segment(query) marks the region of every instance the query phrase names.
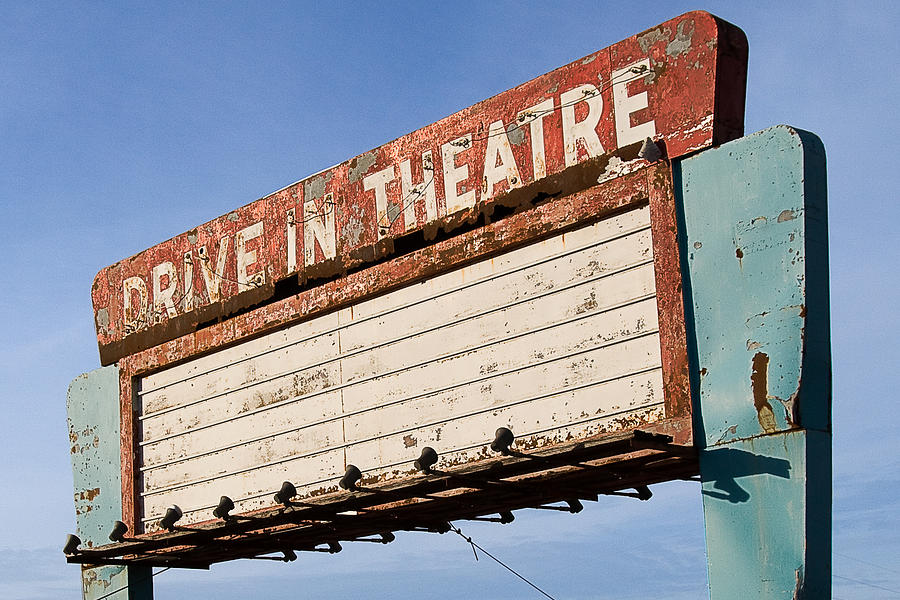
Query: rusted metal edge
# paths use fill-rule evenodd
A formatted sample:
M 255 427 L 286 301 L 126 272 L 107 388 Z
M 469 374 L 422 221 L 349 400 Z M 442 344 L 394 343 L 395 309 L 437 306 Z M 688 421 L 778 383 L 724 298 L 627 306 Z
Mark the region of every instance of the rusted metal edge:
M 142 566 L 146 566 L 160 568 L 181 568 L 186 569 L 209 570 L 211 563 L 207 562 L 195 562 L 183 560 L 175 558 L 169 558 L 137 561 L 129 559 L 101 558 L 99 562 L 93 562 L 95 559 L 92 554 L 92 550 L 86 550 L 79 554 L 66 557 L 66 562 L 70 564 L 81 564 L 86 568 L 90 568 L 102 566 L 131 566 L 138 564 Z
M 283 507 L 264 509 L 238 516 L 248 519 L 228 523 L 212 520 L 173 532 L 139 535 L 134 540 L 93 548 L 73 557 L 71 562 L 104 563 L 105 559 L 132 556 L 130 564 L 147 564 L 168 558 L 152 553 L 183 546 L 182 554 L 224 536 L 257 535 L 267 538 L 285 526 L 305 522 L 327 521 L 336 528 L 335 518 L 338 513 L 354 511 L 369 515 L 407 507 L 411 498 L 426 498 L 447 504 L 440 507 L 441 514 L 458 514 L 460 518 L 494 512 L 500 507 L 526 508 L 536 497 L 549 501 L 577 493 L 597 493 L 675 478 L 696 473 L 698 468 L 695 449 L 674 444 L 669 436 L 637 430 L 632 430 L 537 450 L 527 455 L 500 456 L 477 463 L 452 467 L 432 475 L 420 475 L 401 481 L 361 488 L 357 491 L 341 491 L 303 500 L 302 504 L 285 511 Z M 459 502 L 430 495 L 471 489 L 477 481 L 491 482 L 486 488 L 469 492 L 465 502 L 470 508 L 460 509 Z M 362 518 L 359 524 L 344 528 L 358 536 L 370 526 Z M 660 463 L 650 472 L 645 473 L 647 462 L 673 458 L 673 464 Z M 549 473 L 559 480 L 554 486 L 542 486 L 538 482 Z M 424 523 L 421 517 L 407 516 L 410 526 Z M 379 521 L 374 533 L 385 526 Z M 476 494 L 488 494 L 494 497 L 482 498 Z M 350 521 L 356 521 L 360 515 L 354 515 Z M 404 529 L 396 525 L 393 530 Z
M 654 269 L 657 297 L 657 306 L 663 379 L 663 386 L 667 417 L 682 417 L 691 415 L 691 397 L 681 265 L 679 235 L 674 197 L 674 186 L 670 171 L 656 170 L 649 178 L 648 189 L 649 195 L 651 234 L 654 252 Z M 690 443 L 689 429 L 674 436 L 679 443 Z
M 699 472 L 696 456 L 679 456 L 664 452 L 636 451 L 628 454 L 628 459 L 608 461 L 605 465 L 595 465 L 590 460 L 569 469 L 569 473 L 554 474 L 562 483 L 540 487 L 539 481 L 505 482 L 495 477 L 489 481 L 501 484 L 499 490 L 488 486 L 441 489 L 424 497 L 417 497 L 388 506 L 358 507 L 359 514 L 345 516 L 313 509 L 307 514 L 283 512 L 281 522 L 261 528 L 237 532 L 234 527 L 223 525 L 221 535 L 230 538 L 226 541 L 212 535 L 189 544 L 182 540 L 174 540 L 171 545 L 157 545 L 153 550 L 117 549 L 125 564 L 162 565 L 164 560 L 170 567 L 174 561 L 184 560 L 191 565 L 220 562 L 286 550 L 310 550 L 319 545 L 333 541 L 349 541 L 390 531 L 419 530 L 437 526 L 444 522 L 493 514 L 505 510 L 519 510 L 572 499 L 594 501 L 600 495 L 677 478 L 687 478 Z M 92 553 L 90 561 L 99 562 L 106 560 Z M 455 496 L 446 497 L 435 494 L 457 492 Z M 622 475 L 632 470 L 638 471 L 638 475 Z M 472 485 L 471 477 L 466 477 L 464 483 Z M 535 478 L 541 477 L 542 473 L 534 473 Z M 596 466 L 594 471 L 584 470 Z

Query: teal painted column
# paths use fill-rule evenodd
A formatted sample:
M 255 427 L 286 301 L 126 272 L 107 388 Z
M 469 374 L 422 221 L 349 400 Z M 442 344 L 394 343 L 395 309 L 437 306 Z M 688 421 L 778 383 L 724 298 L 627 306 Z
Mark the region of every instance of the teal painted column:
M 108 536 L 114 521 L 122 519 L 121 484 L 119 382 L 117 368 L 112 366 L 99 369 L 78 377 L 70 384 L 67 402 L 68 425 L 71 444 L 77 526 L 77 534 L 82 541 L 82 549 L 110 543 Z M 82 569 L 83 600 L 106 598 L 110 600 L 153 600 L 151 568 L 141 567 L 106 566 Z
M 780 125 L 700 153 L 675 164 L 676 189 L 681 194 L 685 291 L 692 370 L 696 441 L 699 446 L 711 599 L 732 599 L 831 598 L 831 387 L 825 155 L 820 140 L 812 134 Z

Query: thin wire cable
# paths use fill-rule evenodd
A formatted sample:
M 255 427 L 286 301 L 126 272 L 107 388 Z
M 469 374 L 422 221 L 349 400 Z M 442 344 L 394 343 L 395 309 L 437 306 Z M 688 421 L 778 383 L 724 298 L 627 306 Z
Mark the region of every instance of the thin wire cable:
M 477 549 L 533 588 L 550 600 L 556 599 L 506 564 L 473 541 L 471 537 L 464 535 L 461 530 L 449 522 L 451 530 L 461 537 L 471 545 L 477 562 L 478 558 L 476 550 Z
M 851 578 L 833 574 L 832 577 L 844 580 L 863 585 L 869 587 L 886 591 L 899 595 L 900 595 L 900 591 L 882 586 Z
M 842 557 L 848 559 L 880 569 L 891 573 L 900 574 L 900 571 L 893 569 L 888 568 L 874 563 L 859 559 L 848 555 L 833 551 L 833 555 Z
M 120 592 L 128 589 L 131 584 L 129 584 L 124 586 L 98 597 L 94 600 L 103 600 Z M 135 584 L 144 582 L 150 580 L 154 577 L 172 568 L 173 567 L 166 567 L 154 573 L 153 573 L 151 569 L 151 575 L 133 582 Z

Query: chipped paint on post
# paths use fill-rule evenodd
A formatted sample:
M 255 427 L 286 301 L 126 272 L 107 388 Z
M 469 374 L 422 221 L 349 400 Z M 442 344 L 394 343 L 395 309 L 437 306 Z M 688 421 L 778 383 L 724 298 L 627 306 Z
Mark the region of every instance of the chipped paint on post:
M 195 331 L 203 325 L 275 297 L 276 283 L 294 279 L 301 286 L 351 271 L 393 253 L 396 243 L 427 243 L 441 232 L 448 233 L 490 217 L 497 207 L 512 207 L 543 192 L 546 181 L 575 166 L 599 160 L 602 168 L 593 181 L 616 178 L 648 164 L 637 156 L 638 147 L 647 137 L 657 140 L 671 159 L 742 135 L 747 46 L 742 31 L 704 12 L 691 12 L 553 71 L 236 210 L 102 270 L 95 279 L 92 292 L 101 362 L 106 365 L 130 354 Z
M 778 598 L 816 599 L 830 597 L 831 457 L 830 409 L 831 397 L 825 159 L 822 144 L 814 135 L 781 125 L 687 158 L 675 166 L 676 186 L 682 197 L 688 302 L 693 321 L 695 416 L 695 443 L 706 447 L 700 457 L 707 539 L 711 599 Z
M 79 376 L 70 384 L 67 403 L 67 413 L 74 483 L 74 494 L 77 534 L 82 541 L 82 548 L 92 548 L 109 543 L 108 535 L 114 521 L 122 519 L 122 505 L 120 463 L 120 449 L 119 376 L 117 367 L 107 367 Z M 87 600 L 102 597 L 119 588 L 127 587 L 128 592 L 114 597 L 132 600 L 152 600 L 152 584 L 149 579 L 150 569 L 146 567 L 105 566 L 101 567 L 86 567 L 82 568 L 83 599 Z
M 684 195 L 685 229 L 689 242 L 686 249 L 695 325 L 698 337 L 699 389 L 703 399 L 703 443 L 708 446 L 796 428 L 830 430 L 830 377 L 830 345 L 828 336 L 827 237 L 823 182 L 813 195 L 807 192 L 817 182 L 804 180 L 804 168 L 820 168 L 813 160 L 824 163 L 823 151 L 789 128 L 776 127 L 682 161 L 678 172 Z M 713 286 L 701 276 L 712 273 L 720 283 Z M 741 147 L 753 147 L 753 151 L 742 152 Z M 712 180 L 709 173 L 722 173 Z M 747 191 L 736 193 L 740 185 Z

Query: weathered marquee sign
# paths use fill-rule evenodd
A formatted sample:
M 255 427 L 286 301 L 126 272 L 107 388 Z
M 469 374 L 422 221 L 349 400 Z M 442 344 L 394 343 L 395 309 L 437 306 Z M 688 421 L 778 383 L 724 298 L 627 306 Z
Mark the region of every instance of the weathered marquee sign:
M 742 135 L 747 44 L 740 30 L 703 12 L 691 12 L 579 60 L 207 223 L 101 271 L 92 287 L 101 362 L 118 364 L 121 406 L 123 521 L 151 545 L 109 548 L 109 557 L 154 550 L 144 564 L 165 564 L 164 555 L 201 565 L 284 547 L 304 547 L 332 538 L 423 526 L 455 518 L 620 490 L 695 473 L 676 204 L 669 160 Z M 513 455 L 498 455 L 489 448 L 497 428 L 509 428 L 517 435 Z M 211 515 L 223 495 L 234 501 L 232 509 L 256 520 L 221 523 Z M 173 503 L 191 532 L 160 533 L 161 519 Z M 272 496 L 284 480 L 295 484 L 289 499 Z M 347 493 L 338 486 L 341 476 L 358 468 Z M 213 552 L 205 542 L 222 534 L 231 538 Z
M 586 161 L 600 158 L 602 180 L 641 166 L 634 158 L 638 145 L 648 137 L 664 142 L 668 157 L 676 157 L 734 138 L 742 133 L 746 45 L 741 31 L 703 12 L 689 13 L 549 73 L 254 202 L 100 271 L 92 291 L 101 362 L 108 365 L 128 354 L 196 330 L 199 326 L 278 295 L 277 283 L 296 277 L 302 283 L 331 278 L 391 254 L 404 239 L 422 236 L 427 240 L 491 213 L 497 204 L 515 205 L 538 192 L 554 193 L 552 177 Z M 550 187 L 526 191 L 542 181 Z

